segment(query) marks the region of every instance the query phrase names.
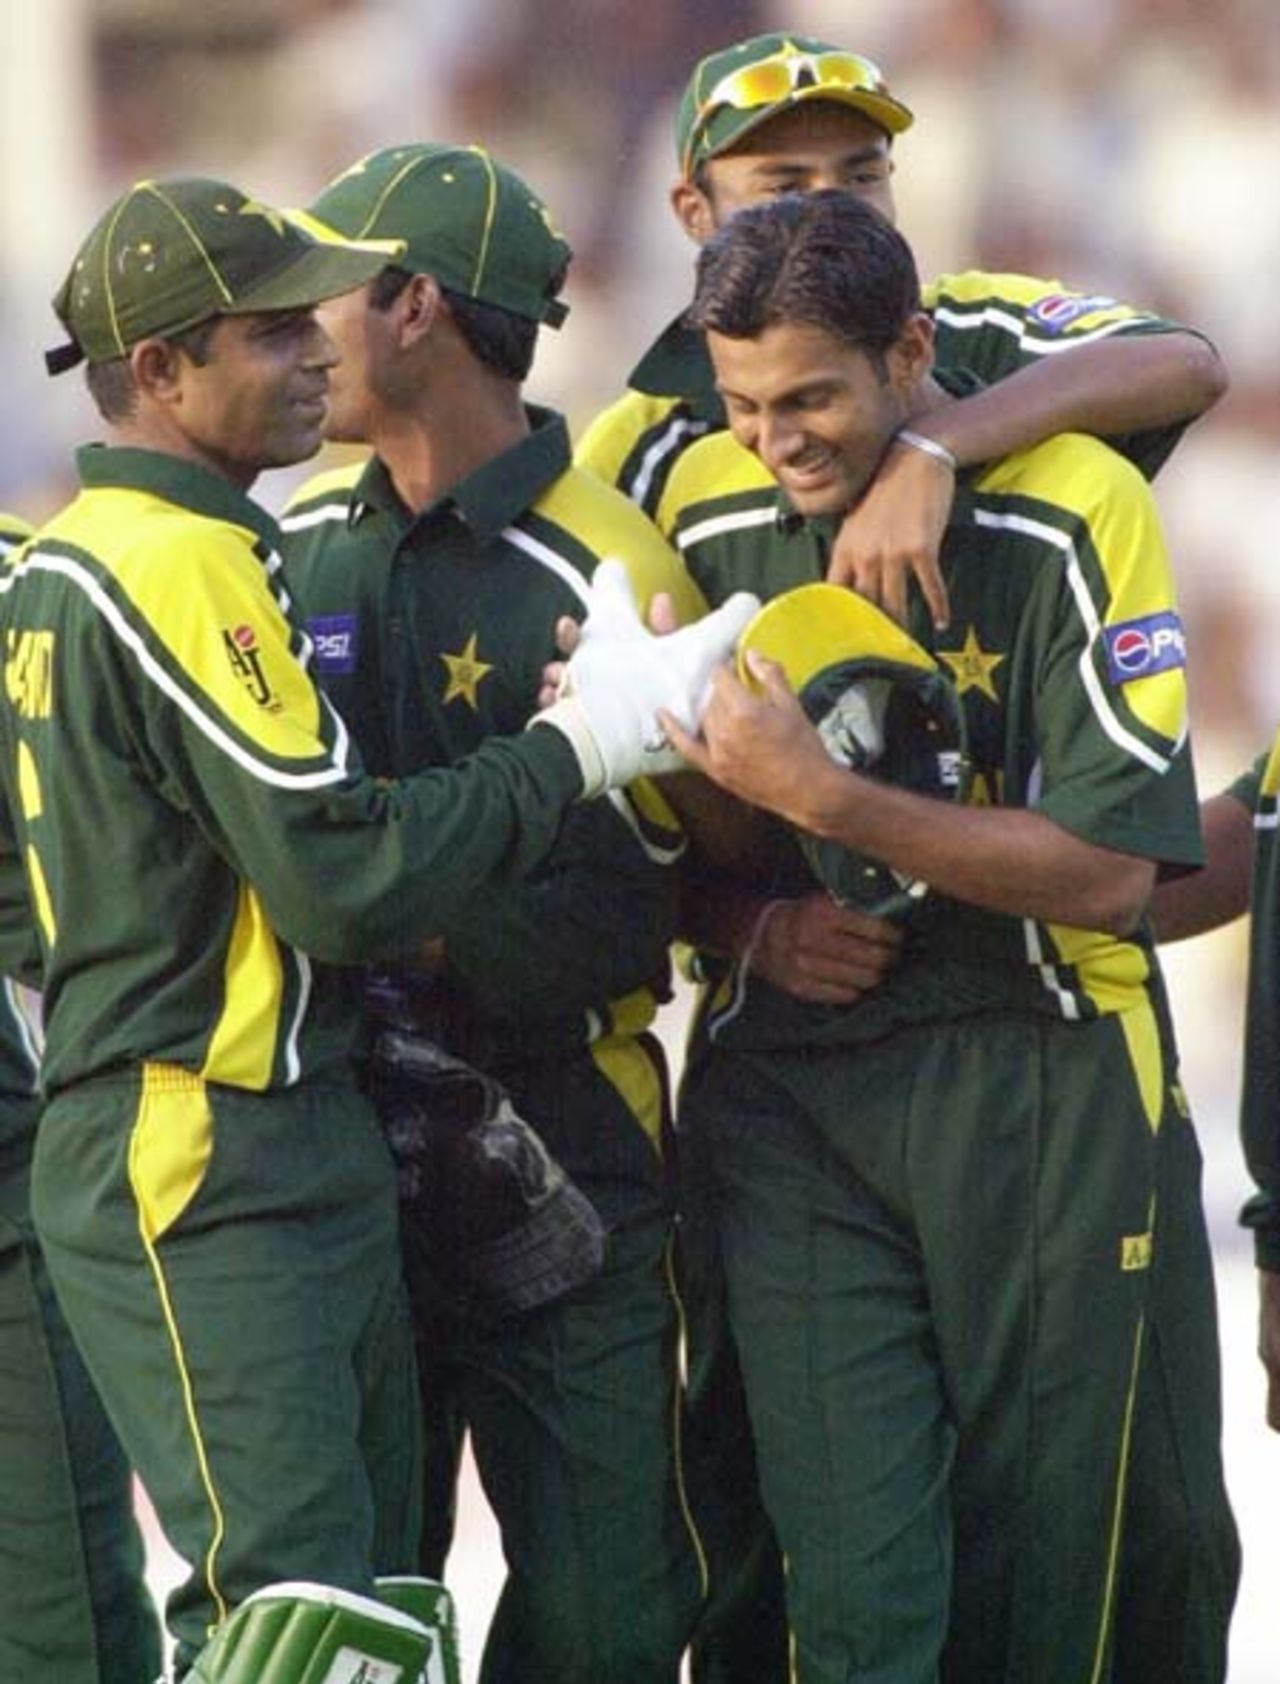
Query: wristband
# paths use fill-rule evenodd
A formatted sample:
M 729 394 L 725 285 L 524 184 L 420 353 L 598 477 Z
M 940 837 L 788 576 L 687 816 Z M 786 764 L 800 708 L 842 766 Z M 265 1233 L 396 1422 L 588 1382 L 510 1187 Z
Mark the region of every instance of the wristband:
M 958 471 L 958 463 L 954 454 L 948 447 L 936 440 L 905 427 L 900 427 L 893 436 L 893 441 L 903 444 L 927 455 L 943 464 L 954 474 Z

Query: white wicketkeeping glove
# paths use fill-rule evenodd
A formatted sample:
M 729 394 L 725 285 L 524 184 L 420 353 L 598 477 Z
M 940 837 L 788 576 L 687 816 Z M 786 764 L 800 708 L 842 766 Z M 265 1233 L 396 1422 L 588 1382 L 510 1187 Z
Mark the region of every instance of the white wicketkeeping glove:
M 662 734 L 656 711 L 663 707 L 689 731 L 696 732 L 707 701 L 711 672 L 731 655 L 741 631 L 760 607 L 757 597 L 740 591 L 700 621 L 667 635 L 655 635 L 644 626 L 624 564 L 613 559 L 600 562 L 591 581 L 588 609 L 577 647 L 567 664 L 558 700 L 530 723 L 553 725 L 565 734 L 578 756 L 587 796 L 631 782 L 635 777 L 676 771 L 686 764 Z

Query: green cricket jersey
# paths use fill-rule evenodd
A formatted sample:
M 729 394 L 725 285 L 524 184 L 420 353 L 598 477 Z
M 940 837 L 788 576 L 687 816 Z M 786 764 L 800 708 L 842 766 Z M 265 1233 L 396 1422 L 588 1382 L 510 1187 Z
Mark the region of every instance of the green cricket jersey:
M 275 522 L 227 482 L 193 464 L 145 450 L 91 447 L 78 455 L 82 492 L 24 548 L 0 580 L 0 624 L 8 705 L 0 715 L 0 769 L 9 817 L 0 826 L 0 865 L 22 858 L 43 950 L 46 1090 L 144 1059 L 177 1064 L 211 1081 L 258 1090 L 289 1083 L 347 1049 L 349 1010 L 330 1011 L 336 979 L 312 958 L 337 964 L 413 952 L 456 905 L 502 871 L 531 865 L 548 849 L 582 781 L 572 751 L 557 731 L 530 732 L 517 743 L 489 743 L 462 770 L 389 785 L 370 779 L 306 666 L 307 639 L 291 618 L 280 581 Z
M 283 520 L 287 579 L 315 646 L 314 666 L 374 772 L 386 775 L 456 763 L 494 735 L 519 732 L 536 710 L 543 666 L 555 656 L 553 627 L 560 616 L 581 618 L 588 580 L 602 555 L 624 559 L 643 607 L 657 590 L 671 592 L 683 619 L 696 618 L 706 607 L 674 553 L 632 503 L 571 463 L 566 424 L 550 411 L 530 410 L 530 434 L 415 516 L 405 508 L 379 460 L 320 476 L 295 496 Z M 529 1053 L 564 1039 L 577 1043 L 644 1026 L 656 1010 L 655 986 L 665 987 L 682 837 L 673 815 L 653 785 L 642 783 L 608 801 L 582 805 L 569 816 L 555 849 L 535 872 L 479 899 L 453 905 L 442 925 L 449 965 L 442 984 L 507 1045 L 522 1039 Z
M 1245 1205 L 1241 1220 L 1254 1231 L 1257 1266 L 1274 1271 L 1280 1270 L 1280 852 L 1276 844 L 1280 796 L 1280 735 L 1261 767 L 1254 818 L 1255 840 L 1241 1122 L 1246 1162 L 1259 1191 Z M 1247 774 L 1231 791 L 1243 793 L 1253 774 Z
M 35 1112 L 31 1102 L 37 1090 L 39 1033 L 35 1003 L 10 978 L 0 979 L 0 1149 L 21 1134 L 26 1135 L 34 1131 Z M 7 512 L 0 512 L 0 563 L 17 551 L 30 535 L 30 525 Z M 20 898 L 14 923 L 19 936 L 30 927 L 24 900 Z M 5 1099 L 25 1102 L 17 1105 L 3 1105 Z M 30 964 L 22 967 L 30 973 Z
M 1058 282 L 1017 275 L 967 272 L 939 277 L 924 289 L 923 302 L 935 321 L 937 366 L 969 371 L 988 385 L 1047 356 L 1115 335 L 1186 331 L 1174 323 L 1106 297 L 1071 292 Z M 594 420 L 579 442 L 576 460 L 622 490 L 650 514 L 655 514 L 673 468 L 683 451 L 706 433 L 723 429 L 726 424 L 703 334 L 684 327 L 678 317 L 633 370 L 628 391 Z M 1108 441 L 1152 478 L 1179 441 L 1185 422 L 1115 438 Z
M 954 678 L 966 717 L 975 802 L 1034 808 L 1089 842 L 1187 869 L 1202 862 L 1195 784 L 1187 736 L 1184 645 L 1170 569 L 1151 494 L 1138 471 L 1099 441 L 1064 435 L 960 478 L 942 553 L 953 623 L 939 634 L 918 604 L 910 630 Z M 713 1036 L 745 1045 L 863 1040 L 905 1022 L 988 1009 L 1025 1009 L 1077 1020 L 1124 1009 L 1141 998 L 1154 964 L 1147 932 L 1127 938 L 999 915 L 932 895 L 913 918 L 903 961 L 879 987 L 852 1009 L 806 1005 L 737 970 L 722 986 L 710 1023 Z M 838 522 L 806 521 L 788 510 L 768 470 L 721 432 L 686 451 L 663 499 L 683 558 L 711 603 L 745 588 L 765 597 L 823 577 Z M 814 887 L 797 854 L 765 888 L 784 895 Z

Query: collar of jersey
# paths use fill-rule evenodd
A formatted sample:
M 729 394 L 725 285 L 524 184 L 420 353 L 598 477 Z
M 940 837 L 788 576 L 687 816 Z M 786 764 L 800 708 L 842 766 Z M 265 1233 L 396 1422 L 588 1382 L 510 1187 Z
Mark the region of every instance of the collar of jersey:
M 537 406 L 525 405 L 531 429 L 528 435 L 470 475 L 415 516 L 408 515 L 383 463 L 377 457 L 371 458 L 353 492 L 351 521 L 355 524 L 366 509 L 396 514 L 401 521 L 413 526 L 425 526 L 447 515 L 461 520 L 478 540 L 490 540 L 527 512 L 543 493 L 571 467 L 572 451 L 567 423 L 560 413 Z
M 272 516 L 224 477 L 201 465 L 165 453 L 136 447 L 92 444 L 79 448 L 76 459 L 80 481 L 87 489 L 116 488 L 146 491 L 197 514 L 252 530 L 272 551 L 279 547 L 279 530 Z
M 717 428 L 725 426 L 725 411 L 717 390 L 704 334 L 685 325 L 682 317 L 676 317 L 647 351 L 628 378 L 631 389 L 653 396 L 679 399 L 688 406 L 694 418 L 707 421 Z

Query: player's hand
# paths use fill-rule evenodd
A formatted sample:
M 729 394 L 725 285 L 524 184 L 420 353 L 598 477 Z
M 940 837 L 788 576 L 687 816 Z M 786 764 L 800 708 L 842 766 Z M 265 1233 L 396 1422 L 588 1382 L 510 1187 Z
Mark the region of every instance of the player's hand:
M 1274 1431 L 1280 1432 L 1280 1273 L 1261 1269 L 1258 1274 L 1259 1284 L 1259 1355 L 1267 1374 L 1266 1424 Z
M 556 647 L 565 659 L 549 662 L 543 668 L 541 684 L 538 695 L 538 708 L 544 709 L 552 705 L 561 693 L 564 682 L 567 660 L 577 648 L 582 628 L 581 623 L 570 616 L 562 616 L 556 622 L 554 632 Z M 668 592 L 655 593 L 651 601 L 647 618 L 651 630 L 659 635 L 666 635 L 679 627 L 673 599 Z
M 591 581 L 587 617 L 578 633 L 577 646 L 565 666 L 558 700 L 530 723 L 560 728 L 578 756 L 586 794 L 681 768 L 683 762 L 660 721 L 674 720 L 688 732 L 697 731 L 712 672 L 730 655 L 743 628 L 760 606 L 755 596 L 739 592 L 700 621 L 660 637 L 644 627 L 622 562 L 602 560 Z
M 775 986 L 800 999 L 834 1005 L 851 1005 L 881 982 L 898 960 L 903 937 L 900 927 L 855 908 L 841 906 L 823 891 L 817 891 L 801 898 L 771 903 L 750 953 L 750 969 Z
M 790 688 L 782 667 L 752 651 L 746 656 L 759 689 L 748 689 L 728 666 L 720 666 L 712 676 L 709 699 L 703 713 L 701 739 L 689 732 L 683 721 L 665 712 L 659 716 L 667 736 L 688 763 L 747 804 L 769 810 L 805 829 L 812 805 L 834 776 L 845 778 L 854 775 L 836 766 Z
M 947 465 L 910 446 L 891 443 L 867 489 L 845 519 L 836 538 L 827 574 L 828 581 L 859 591 L 901 624 L 906 622 L 909 588 L 912 577 L 917 581 L 936 627 L 942 628 L 949 623 L 950 604 L 938 561 L 942 539 L 953 501 L 956 479 Z

